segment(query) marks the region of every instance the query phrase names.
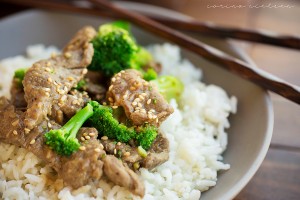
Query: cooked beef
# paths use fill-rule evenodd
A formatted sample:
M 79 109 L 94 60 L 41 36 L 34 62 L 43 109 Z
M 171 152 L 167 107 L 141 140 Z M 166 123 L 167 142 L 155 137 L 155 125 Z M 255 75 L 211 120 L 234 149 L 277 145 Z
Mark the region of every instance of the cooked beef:
M 13 144 L 17 146 L 20 146 L 25 143 L 24 126 L 23 122 L 24 118 L 24 114 L 20 111 L 16 111 L 15 107 L 4 97 L 0 97 L 0 119 L 1 117 L 0 124 L 0 140 L 3 142 Z
M 169 159 L 169 142 L 167 138 L 161 133 L 159 132 L 158 136 L 157 137 L 148 151 L 148 154 L 146 158 L 141 157 L 138 152 L 136 146 L 122 143 L 120 142 L 114 142 L 116 141 L 110 139 L 106 140 L 100 140 L 100 141 L 104 147 L 104 150 L 108 153 L 106 154 L 111 154 L 121 158 L 123 162 L 124 162 L 131 168 L 135 168 L 132 166 L 136 163 L 140 163 L 140 166 L 148 169 L 152 169 L 159 165 L 160 165 L 165 162 Z
M 92 100 L 96 100 L 100 102 L 104 101 L 106 97 L 106 86 L 108 81 L 107 78 L 102 75 L 102 73 L 93 71 L 88 71 L 88 72 L 85 77 L 86 85 L 83 90 L 87 92 L 88 94 L 92 99 Z
M 169 142 L 167 138 L 161 133 L 159 133 L 157 137 L 151 147 L 148 153 L 147 157 L 142 160 L 141 166 L 148 169 L 152 169 L 159 165 L 160 165 L 165 162 L 169 159 Z
M 106 154 L 116 155 L 114 156 L 119 157 L 131 168 L 133 168 L 133 165 L 134 163 L 142 161 L 143 158 L 139 155 L 137 151 L 137 147 L 127 144 L 119 142 L 115 142 L 114 140 L 109 139 L 107 140 L 100 140 L 100 141 L 104 147 L 104 150 L 108 153 Z
M 131 120 L 133 124 L 138 126 L 147 123 L 154 125 L 158 127 L 162 121 L 164 121 L 172 112 L 173 114 L 173 109 L 159 92 L 155 86 L 148 82 L 143 79 L 141 73 L 136 70 L 129 69 L 116 74 L 111 80 L 111 84 L 107 93 L 107 98 L 112 106 L 121 106 L 124 108 L 126 116 Z
M 25 101 L 24 94 L 24 90 L 22 86 L 21 86 L 19 82 L 14 79 L 13 78 L 11 89 L 10 88 L 11 100 L 12 104 L 17 108 L 24 109 L 27 107 L 27 102 Z
M 82 143 L 80 150 L 73 154 L 69 157 L 62 157 L 61 168 L 58 173 L 68 185 L 72 186 L 73 188 L 77 188 L 82 186 L 93 180 L 98 180 L 102 177 L 103 171 L 103 163 L 102 159 L 106 154 L 104 150 L 102 145 L 98 142 L 97 137 L 98 133 L 96 129 L 92 128 L 81 128 L 77 136 L 77 137 Z M 79 138 L 83 138 L 87 135 L 89 139 L 84 139 L 84 142 Z
M 90 41 L 96 34 L 96 31 L 91 27 L 85 27 L 79 31 L 71 41 L 64 49 L 62 55 L 54 56 L 52 58 L 36 62 L 26 73 L 23 82 L 25 94 L 25 99 L 28 105 L 25 118 L 25 126 L 30 130 L 42 122 L 42 120 L 53 112 L 59 111 L 64 103 L 63 96 L 69 93 L 72 87 L 76 86 L 79 80 L 81 80 L 87 72 L 86 68 L 91 62 L 93 54 L 93 47 Z M 57 113 L 53 114 L 57 116 Z
M 86 92 L 80 92 L 77 90 L 72 90 L 70 93 L 70 94 L 65 95 L 62 97 L 64 102 L 61 107 L 59 111 L 58 109 L 58 114 L 60 111 L 64 114 L 69 118 L 70 118 L 80 109 L 88 102 L 90 101 L 90 97 L 88 96 Z
M 134 194 L 138 195 L 142 197 L 144 196 L 145 192 L 145 188 L 144 186 L 139 179 L 138 175 L 136 174 L 130 169 L 122 163 L 122 161 L 111 155 L 108 155 L 103 159 L 104 163 L 104 169 L 103 167 L 104 172 L 109 179 L 116 184 L 127 188 Z

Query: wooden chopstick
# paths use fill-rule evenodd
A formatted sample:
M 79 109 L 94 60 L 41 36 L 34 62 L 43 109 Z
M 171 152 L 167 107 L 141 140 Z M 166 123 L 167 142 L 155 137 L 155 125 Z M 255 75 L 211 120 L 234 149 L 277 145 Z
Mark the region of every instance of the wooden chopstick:
M 158 21 L 162 23 L 171 27 L 176 27 L 176 29 L 198 33 L 204 34 L 206 35 L 224 38 L 229 38 L 241 40 L 246 41 L 259 43 L 271 45 L 300 50 L 300 37 L 296 36 L 286 35 L 281 35 L 277 33 L 269 31 L 263 30 L 254 30 L 238 28 L 233 28 L 220 26 L 213 23 L 204 22 L 200 22 L 194 19 L 183 21 L 165 18 L 160 18 L 154 17 L 154 20 Z
M 175 27 L 179 30 L 192 32 L 206 35 L 214 37 L 224 38 L 228 38 L 264 44 L 300 50 L 300 37 L 298 36 L 287 35 L 277 34 L 279 33 L 263 30 L 259 30 L 228 27 L 217 25 L 211 22 L 200 22 L 196 20 L 192 19 L 186 20 L 180 20 L 158 16 L 149 15 L 148 17 L 154 20 L 171 27 Z M 23 1 L 21 0 L 5 0 L 8 2 L 13 3 L 17 3 L 23 5 L 31 6 L 50 9 L 54 9 L 67 10 L 73 12 L 77 12 L 107 17 L 116 18 L 121 17 L 118 13 L 114 13 L 102 11 L 100 13 L 98 9 L 90 8 L 83 8 L 72 5 L 72 1 L 68 1 L 71 3 L 56 2 L 50 1 L 38 1 L 38 2 L 30 0 Z
M 48 1 L 26 0 L 27 1 L 19 0 L 9 0 L 8 3 L 17 3 L 21 5 L 25 5 L 42 8 L 49 9 L 68 11 L 86 14 L 106 16 L 117 16 L 121 18 L 129 20 L 152 33 L 156 34 L 179 45 L 196 53 L 226 69 L 236 74 L 261 86 L 266 89 L 270 90 L 300 105 L 300 91 L 299 87 L 286 82 L 262 70 L 253 67 L 249 64 L 241 61 L 231 56 L 212 47 L 176 31 L 154 21 L 144 16 L 124 10 L 113 5 L 112 4 L 102 0 L 89 0 L 94 4 L 113 12 L 102 12 L 95 9 L 89 9 L 81 8 L 66 4 Z

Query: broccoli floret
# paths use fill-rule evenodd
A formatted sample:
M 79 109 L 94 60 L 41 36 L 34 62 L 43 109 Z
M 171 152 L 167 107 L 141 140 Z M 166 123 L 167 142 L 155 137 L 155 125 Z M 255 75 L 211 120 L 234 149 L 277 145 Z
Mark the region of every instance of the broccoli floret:
M 105 24 L 99 27 L 99 31 L 96 37 L 91 41 L 93 45 L 94 49 L 94 53 L 93 57 L 92 62 L 89 67 L 90 70 L 98 70 L 103 72 L 107 76 L 112 76 L 120 71 L 125 69 L 130 68 L 132 62 L 132 58 L 139 49 L 134 40 L 131 36 L 128 31 L 113 24 Z
M 153 80 L 157 78 L 157 74 L 155 70 L 151 68 L 149 68 L 143 75 L 143 79 L 147 81 L 149 81 Z
M 60 129 L 52 130 L 45 134 L 45 143 L 51 147 L 54 151 L 61 155 L 70 156 L 73 152 L 77 151 L 80 146 L 80 144 L 77 138 L 76 139 L 76 135 L 78 131 L 86 120 L 93 115 L 93 108 L 92 106 L 88 104 L 88 105 L 79 111 L 62 127 Z
M 96 128 L 100 134 L 104 135 L 111 139 L 115 139 L 118 141 L 123 142 L 127 142 L 133 138 L 134 138 L 135 133 L 134 128 L 129 128 L 125 125 L 121 123 L 117 122 L 119 121 L 113 117 L 113 115 L 112 108 L 107 106 L 100 105 L 99 103 L 95 101 L 91 101 L 89 104 L 93 107 L 94 111 L 93 115 L 88 121 L 91 125 L 92 126 Z
M 120 123 L 113 115 L 113 111 L 111 107 L 101 105 L 95 101 L 91 101 L 89 104 L 93 107 L 94 111 L 93 116 L 88 119 L 88 123 L 92 126 L 96 128 L 100 134 L 104 135 L 111 139 L 115 139 L 118 141 L 126 143 L 130 140 L 134 140 L 141 146 L 145 149 L 148 150 L 151 146 L 157 135 L 157 129 L 153 126 L 147 125 L 140 127 L 136 130 L 132 127 L 128 127 L 124 124 Z
M 141 128 L 140 132 L 137 133 L 135 138 L 138 144 L 144 148 L 142 149 L 148 150 L 151 146 L 153 142 L 157 136 L 157 128 L 153 126 L 147 125 L 145 125 L 145 126 Z
M 19 87 L 23 87 L 23 86 L 22 82 L 25 76 L 25 74 L 27 70 L 26 68 L 19 68 L 21 69 L 17 69 L 14 73 L 14 78 L 17 83 Z
M 159 91 L 164 97 L 167 101 L 169 101 L 173 98 L 174 98 L 178 101 L 184 89 L 184 85 L 183 84 L 180 80 L 173 76 L 165 75 L 166 76 L 161 76 L 154 80 L 149 81 L 153 83 L 158 86 Z
M 93 45 L 94 49 L 94 53 L 93 57 L 92 62 L 87 69 L 98 71 L 102 71 L 106 76 L 110 77 L 122 70 L 130 68 L 135 69 L 141 71 L 143 74 L 147 72 L 142 70 L 142 66 L 146 65 L 148 63 L 153 59 L 151 54 L 145 49 L 137 44 L 133 36 L 131 35 L 130 30 L 129 23 L 119 21 L 109 24 L 105 24 L 99 27 L 99 31 L 96 37 L 91 41 Z M 154 75 L 151 73 L 151 77 Z

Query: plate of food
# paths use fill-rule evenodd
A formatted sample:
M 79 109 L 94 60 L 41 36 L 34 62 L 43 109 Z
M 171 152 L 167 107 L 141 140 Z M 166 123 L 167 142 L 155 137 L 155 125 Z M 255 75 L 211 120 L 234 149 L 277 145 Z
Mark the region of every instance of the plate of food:
M 4 19 L 0 23 L 0 72 L 1 76 L 0 103 L 0 194 L 3 199 L 202 199 L 231 199 L 242 189 L 255 173 L 265 156 L 271 140 L 273 124 L 272 106 L 268 94 L 261 88 L 228 72 L 196 55 L 124 21 L 113 21 L 107 18 L 37 10 L 29 10 Z M 252 62 L 242 50 L 224 40 L 196 37 L 227 52 L 232 55 L 247 62 Z M 179 18 L 186 17 L 171 11 L 164 10 L 164 14 Z M 154 14 L 163 13 L 143 6 L 139 9 Z M 129 10 L 133 4 L 121 4 Z M 140 6 L 136 4 L 134 9 Z

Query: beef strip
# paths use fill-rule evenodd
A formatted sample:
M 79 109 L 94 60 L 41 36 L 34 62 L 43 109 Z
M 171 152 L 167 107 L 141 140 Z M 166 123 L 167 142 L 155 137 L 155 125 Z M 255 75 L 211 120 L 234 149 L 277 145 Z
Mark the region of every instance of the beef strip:
M 71 89 L 73 87 L 77 85 L 78 81 L 82 79 L 87 72 L 86 68 L 91 62 L 94 50 L 90 40 L 96 35 L 96 31 L 91 27 L 85 27 L 79 31 L 71 41 L 64 49 L 62 55 L 54 56 L 52 58 L 36 62 L 26 73 L 23 82 L 25 94 L 25 99 L 28 105 L 25 118 L 25 126 L 30 130 L 39 124 L 46 117 L 54 112 L 59 111 L 64 104 L 64 100 L 63 96 L 67 94 Z M 61 114 L 54 113 L 55 117 L 57 115 L 62 116 Z
M 103 160 L 104 162 L 104 166 L 103 168 L 104 172 L 109 179 L 116 184 L 127 188 L 134 194 L 138 195 L 142 197 L 143 197 L 145 193 L 145 189 L 144 185 L 140 183 L 139 177 L 130 169 L 125 165 L 122 162 L 122 161 L 111 155 L 107 155 Z
M 24 95 L 24 91 L 23 86 L 21 86 L 19 82 L 15 79 L 13 79 L 11 89 L 10 88 L 11 100 L 12 104 L 17 108 L 24 109 L 27 107 L 27 102 L 25 100 Z
M 108 153 L 106 154 L 111 154 L 117 156 L 118 158 L 120 153 L 122 160 L 122 161 L 126 163 L 130 168 L 135 168 L 132 166 L 136 163 L 139 163 L 141 167 L 147 168 L 148 169 L 152 169 L 159 165 L 160 165 L 165 162 L 169 159 L 169 142 L 167 138 L 160 132 L 159 132 L 157 137 L 153 143 L 150 149 L 147 151 L 148 153 L 146 158 L 141 157 L 138 152 L 136 146 L 133 146 L 119 142 L 118 143 L 113 140 L 110 139 L 106 140 L 100 140 L 100 141 L 104 147 L 104 150 Z
M 172 112 L 173 114 L 173 109 L 159 92 L 155 85 L 153 85 L 143 79 L 141 73 L 136 70 L 128 69 L 119 73 L 112 77 L 111 84 L 107 93 L 107 98 L 112 106 L 121 106 L 124 108 L 126 116 L 133 122 L 133 124 L 138 126 L 143 125 L 147 123 L 154 125 L 158 127 L 162 121 L 164 121 Z

